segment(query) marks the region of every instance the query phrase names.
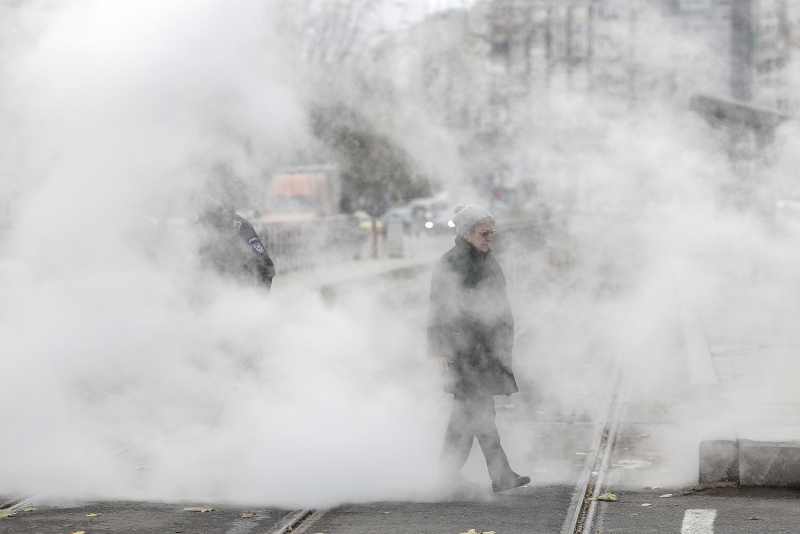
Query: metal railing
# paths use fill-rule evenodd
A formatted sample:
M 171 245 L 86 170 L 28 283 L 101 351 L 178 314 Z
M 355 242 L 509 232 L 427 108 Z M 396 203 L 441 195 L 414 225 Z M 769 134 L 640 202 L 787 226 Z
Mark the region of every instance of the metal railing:
M 336 216 L 318 220 L 290 223 L 266 223 L 254 220 L 253 225 L 261 240 L 266 243 L 268 253 L 273 260 L 278 274 L 313 268 L 324 265 L 359 259 L 362 255 L 364 244 L 368 238 L 368 233 L 359 227 L 357 219 L 351 216 Z
M 285 273 L 361 259 L 370 259 L 372 235 L 369 231 L 359 227 L 356 219 L 351 216 L 338 216 L 318 220 L 294 223 L 266 223 L 258 221 L 252 222 L 256 231 L 266 245 L 278 273 Z M 563 231 L 558 225 L 549 224 L 537 219 L 523 219 L 502 224 L 501 231 L 491 246 L 497 254 L 509 281 L 522 282 L 530 277 L 531 258 L 546 249 L 551 256 L 552 241 L 557 240 Z M 429 259 L 433 261 L 449 247 L 455 234 L 423 233 L 403 236 L 403 259 Z M 379 234 L 378 255 L 381 259 L 388 257 L 385 236 Z M 557 259 L 549 258 L 551 262 Z

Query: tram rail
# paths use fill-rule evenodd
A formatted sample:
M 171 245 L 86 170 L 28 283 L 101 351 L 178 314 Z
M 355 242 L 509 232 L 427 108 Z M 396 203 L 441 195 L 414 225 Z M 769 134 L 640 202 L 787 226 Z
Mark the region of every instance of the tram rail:
M 615 373 L 615 383 L 610 402 L 602 428 L 593 439 L 594 451 L 591 462 L 580 476 L 576 486 L 580 498 L 567 510 L 568 528 L 566 521 L 562 534 L 587 534 L 591 532 L 595 517 L 597 505 L 596 497 L 602 494 L 605 489 L 606 478 L 619 426 L 624 399 L 624 389 L 626 374 L 622 360 Z M 328 509 L 304 508 L 288 511 L 277 524 L 262 532 L 266 534 L 303 534 L 310 530 L 313 525 L 327 513 Z M 18 496 L 0 504 L 0 509 L 15 512 L 34 505 L 43 498 L 43 493 L 34 495 Z M 524 317 L 524 323 L 518 327 L 515 338 L 530 335 L 538 319 L 555 304 L 551 304 L 544 309 Z M 93 393 L 102 387 L 75 394 L 79 396 Z M 578 278 L 572 277 L 565 285 L 570 288 Z M 124 451 L 119 454 L 123 456 L 129 452 Z

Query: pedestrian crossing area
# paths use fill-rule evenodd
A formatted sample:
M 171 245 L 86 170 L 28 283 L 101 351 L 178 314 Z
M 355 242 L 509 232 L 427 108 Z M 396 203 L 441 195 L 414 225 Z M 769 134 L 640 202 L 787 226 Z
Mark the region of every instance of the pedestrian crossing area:
M 716 517 L 716 510 L 700 509 L 689 509 L 685 511 L 681 528 L 681 534 L 712 534 L 714 531 L 714 521 Z
M 677 495 L 669 499 L 658 500 L 643 492 L 620 492 L 618 502 L 601 503 L 592 533 L 611 534 L 675 533 L 686 534 L 750 534 L 770 532 L 792 534 L 800 532 L 800 491 L 787 488 L 723 488 L 710 493 L 706 492 Z

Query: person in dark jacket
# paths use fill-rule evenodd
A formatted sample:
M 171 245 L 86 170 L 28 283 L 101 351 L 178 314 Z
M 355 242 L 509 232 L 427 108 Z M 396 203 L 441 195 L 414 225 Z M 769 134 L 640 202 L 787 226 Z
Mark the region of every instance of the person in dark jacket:
M 445 377 L 444 391 L 455 395 L 441 455 L 442 484 L 465 489 L 472 485 L 460 472 L 470 453 L 474 437 L 478 440 L 485 457 L 494 492 L 500 492 L 527 484 L 530 477 L 519 475 L 512 470 L 501 444 L 495 420 L 496 415 L 493 395 L 510 395 L 518 391 L 512 368 L 512 352 L 514 340 L 514 322 L 507 294 L 504 273 L 489 247 L 495 233 L 494 220 L 488 210 L 476 205 L 457 205 L 453 219 L 456 229 L 455 246 L 442 256 L 435 266 L 432 277 L 428 331 L 428 355 L 436 359 Z
M 253 226 L 245 219 L 234 212 L 233 197 L 219 182 L 211 182 L 204 191 L 197 195 L 195 201 L 198 211 L 198 216 L 185 230 L 196 234 L 199 243 L 198 254 L 202 266 L 215 271 L 221 275 L 245 283 L 253 283 L 270 290 L 275 272 L 274 264 Z

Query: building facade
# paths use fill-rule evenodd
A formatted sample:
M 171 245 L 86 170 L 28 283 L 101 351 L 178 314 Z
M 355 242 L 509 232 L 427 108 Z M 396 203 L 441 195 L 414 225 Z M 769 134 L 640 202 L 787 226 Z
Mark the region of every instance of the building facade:
M 685 104 L 694 93 L 730 98 L 790 114 L 798 109 L 797 85 L 800 80 L 800 71 L 792 54 L 795 34 L 800 38 L 800 0 L 480 0 L 468 9 L 454 9 L 433 15 L 394 38 L 395 47 L 407 58 L 395 64 L 405 66 L 398 71 L 402 84 L 415 83 L 421 99 L 428 103 L 430 112 L 450 127 L 484 137 L 506 130 L 520 106 L 528 106 L 537 99 L 567 92 L 580 92 L 614 98 L 633 107 L 660 99 Z

